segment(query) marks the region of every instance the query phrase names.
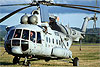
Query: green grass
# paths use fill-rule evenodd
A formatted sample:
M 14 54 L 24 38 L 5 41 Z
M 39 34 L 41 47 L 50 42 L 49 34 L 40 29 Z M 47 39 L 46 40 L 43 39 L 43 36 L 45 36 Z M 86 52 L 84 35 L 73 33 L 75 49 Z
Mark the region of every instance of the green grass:
M 100 65 L 100 46 L 82 46 L 82 51 L 79 50 L 80 46 L 72 46 L 71 49 L 73 53 L 74 58 L 75 56 L 79 57 L 80 61 L 80 67 L 82 66 L 85 67 L 83 66 L 90 67 L 99 67 Z
M 96 60 L 100 59 L 100 57 L 96 55 L 99 55 L 100 53 L 100 52 L 96 52 L 94 53 L 84 53 L 84 54 L 80 56 L 78 56 L 82 58 L 82 60 Z M 85 57 L 85 58 L 84 59 L 84 57 Z
M 81 46 L 73 46 L 69 49 L 72 51 L 73 55 L 73 57 L 79 57 L 80 61 L 79 59 L 80 65 L 80 67 L 99 67 L 100 65 L 100 46 L 82 46 L 82 51 L 79 50 L 79 47 Z M 45 60 L 40 60 L 38 61 L 31 61 L 31 66 L 34 67 L 59 67 L 57 66 L 62 67 L 73 67 L 72 64 L 64 62 L 57 60 L 51 60 L 48 62 L 43 61 Z M 12 55 L 8 55 L 6 52 L 3 56 L 0 56 L 0 67 L 22 67 L 20 66 L 24 67 L 21 62 L 20 65 L 14 65 L 12 64 L 13 56 Z M 0 47 L 0 55 L 5 51 L 3 47 Z M 20 60 L 25 60 L 23 58 Z M 66 60 L 65 58 L 64 60 Z
M 82 43 L 81 45 L 100 45 L 100 43 Z M 81 44 L 79 43 L 74 43 L 71 45 L 79 45 Z
M 0 41 L 0 45 L 4 45 L 4 41 Z

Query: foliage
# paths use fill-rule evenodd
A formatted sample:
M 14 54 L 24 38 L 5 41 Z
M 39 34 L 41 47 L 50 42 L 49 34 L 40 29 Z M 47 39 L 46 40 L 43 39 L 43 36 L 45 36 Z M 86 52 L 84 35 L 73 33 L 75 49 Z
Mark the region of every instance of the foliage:
M 83 40 L 83 42 L 88 43 L 100 43 L 100 28 L 94 28 L 96 29 L 90 28 L 89 27 L 86 31 L 85 36 Z M 77 30 L 80 31 L 82 30 L 80 28 L 72 27 L 72 28 Z
M 3 41 L 5 36 L 7 32 L 6 31 L 6 26 L 4 25 L 0 25 L 0 41 Z
M 100 43 L 100 35 L 90 34 L 88 35 L 86 35 L 83 41 L 84 42 L 85 42 L 88 43 L 86 42 L 91 43 Z
M 69 49 L 71 50 L 73 54 L 73 58 L 76 57 L 80 58 L 79 59 L 79 63 L 80 67 L 99 67 L 100 65 L 100 50 L 99 52 L 100 48 L 99 50 L 100 46 L 82 46 L 82 50 L 80 52 L 79 47 L 80 46 L 73 46 Z M 32 62 L 31 60 L 31 67 L 73 67 L 71 63 L 63 62 L 66 60 L 72 61 L 70 60 L 72 59 L 68 59 L 56 60 L 51 60 L 48 62 L 43 61 L 45 60 L 41 60 L 35 61 L 34 58 Z M 7 52 L 2 56 L 0 56 L 0 67 L 28 67 L 21 64 L 24 64 L 21 62 L 20 63 L 19 65 L 14 65 L 12 62 L 12 61 L 14 57 L 15 56 L 9 55 Z M 5 50 L 3 47 L 0 47 L 1 53 L 0 51 L 0 55 L 2 55 Z M 25 61 L 24 60 L 24 57 L 23 59 L 22 57 L 20 61 Z

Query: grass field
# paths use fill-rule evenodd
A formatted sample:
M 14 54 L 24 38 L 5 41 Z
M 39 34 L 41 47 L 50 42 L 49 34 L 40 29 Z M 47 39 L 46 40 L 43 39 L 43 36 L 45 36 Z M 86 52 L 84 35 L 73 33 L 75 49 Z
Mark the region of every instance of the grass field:
M 81 46 L 73 46 L 69 49 L 73 52 L 73 57 L 79 57 L 80 60 L 79 61 L 80 65 L 79 63 L 80 66 L 78 67 L 99 67 L 100 65 L 100 46 L 82 46 L 82 51 L 79 50 L 79 47 Z M 31 67 L 73 67 L 72 64 L 68 63 L 58 60 L 51 60 L 48 62 L 43 61 L 45 60 L 40 60 L 38 61 L 31 61 Z M 22 65 L 13 65 L 12 62 L 13 56 L 9 55 L 6 53 L 2 56 L 1 55 L 1 54 L 5 51 L 3 47 L 0 47 L 0 63 L 0 67 L 25 67 Z M 25 60 L 23 58 L 20 60 Z
M 0 46 L 4 45 L 4 41 L 0 41 Z

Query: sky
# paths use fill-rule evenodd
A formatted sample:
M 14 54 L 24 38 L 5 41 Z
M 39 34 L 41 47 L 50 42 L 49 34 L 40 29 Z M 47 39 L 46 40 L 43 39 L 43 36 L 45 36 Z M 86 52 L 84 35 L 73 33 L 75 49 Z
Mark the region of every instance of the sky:
M 69 24 L 70 27 L 77 27 L 81 28 L 82 25 L 85 17 L 87 16 L 90 17 L 91 17 L 95 14 L 92 12 L 82 10 L 69 8 L 55 7 L 49 7 L 49 10 L 50 14 L 55 14 L 53 15 L 59 16 L 60 20 L 59 23 L 63 23 L 61 24 L 65 25 Z M 8 25 L 12 26 L 15 25 L 20 24 L 20 20 L 21 16 L 22 16 L 26 13 L 32 13 L 30 12 L 36 8 L 34 7 L 30 7 L 32 8 L 29 8 L 18 13 L 9 18 L 2 23 L 0 23 L 0 25 Z M 72 4 L 87 5 L 95 6 L 96 4 L 95 5 L 95 0 L 55 0 L 56 3 L 61 3 Z M 0 18 L 1 18 L 8 14 L 8 13 L 12 13 L 11 12 L 22 7 L 25 7 L 23 6 L 10 7 L 12 6 L 8 7 L 0 7 Z M 27 3 L 29 3 L 31 2 L 31 0 L 19 0 L 21 1 L 17 0 L 0 0 L 0 5 L 11 4 Z M 98 12 L 97 14 L 98 19 L 97 22 L 97 27 L 99 27 L 100 29 L 100 15 Z M 90 21 L 88 24 L 88 28 L 92 28 L 93 26 L 93 21 Z M 98 0 L 98 1 L 97 5 L 100 6 L 100 0 Z M 96 9 L 99 10 L 100 10 L 100 9 Z

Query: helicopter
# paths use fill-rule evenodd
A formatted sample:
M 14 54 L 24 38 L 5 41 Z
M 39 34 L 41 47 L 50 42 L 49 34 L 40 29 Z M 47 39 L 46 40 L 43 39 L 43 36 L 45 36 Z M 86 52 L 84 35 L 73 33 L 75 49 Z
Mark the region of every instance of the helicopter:
M 11 13 L 0 19 L 0 23 L 2 22 L 11 16 L 22 10 L 33 6 L 37 6 L 37 9 L 32 11 L 32 13 L 30 14 L 26 14 L 21 17 L 21 21 L 20 22 L 21 24 L 15 26 L 9 27 L 6 28 L 7 32 L 7 36 L 6 34 L 5 39 L 4 47 L 7 53 L 12 55 L 14 56 L 13 60 L 13 64 L 15 64 L 19 63 L 20 59 L 21 58 L 25 58 L 25 61 L 22 63 L 25 65 L 30 65 L 30 61 L 28 59 L 36 58 L 38 60 L 44 59 L 47 63 L 50 60 L 69 59 L 70 57 L 72 60 L 68 63 L 72 63 L 74 67 L 75 66 L 79 66 L 79 58 L 77 57 L 73 58 L 72 56 L 72 52 L 71 52 L 70 48 L 74 40 L 75 41 L 79 41 L 84 38 L 87 26 L 89 20 L 97 20 L 97 17 L 95 16 L 90 18 L 86 17 L 84 23 L 83 23 L 81 31 L 78 31 L 67 26 L 63 26 L 62 24 L 57 23 L 58 17 L 53 15 L 49 15 L 48 10 L 48 6 L 58 6 L 72 8 L 84 10 L 100 13 L 100 11 L 86 8 L 82 8 L 85 7 L 96 8 L 100 8 L 100 7 L 94 6 L 77 5 L 69 4 L 61 4 L 53 3 L 53 0 L 33 0 L 33 2 L 32 3 L 24 4 L 16 4 L 0 5 L 1 6 L 9 6 L 26 5 L 30 5 L 25 7 L 24 7 L 17 10 Z

